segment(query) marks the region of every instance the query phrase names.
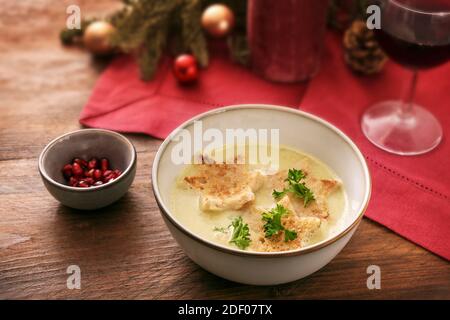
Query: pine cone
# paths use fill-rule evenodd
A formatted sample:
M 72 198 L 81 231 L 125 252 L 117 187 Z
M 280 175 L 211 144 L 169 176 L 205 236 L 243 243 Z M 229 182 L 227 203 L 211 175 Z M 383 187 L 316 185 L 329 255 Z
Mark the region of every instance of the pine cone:
M 360 20 L 355 20 L 346 31 L 343 38 L 344 56 L 346 62 L 352 70 L 360 74 L 369 75 L 377 73 L 381 71 L 387 59 L 387 57 L 380 47 L 375 38 L 373 30 L 368 29 L 365 22 Z

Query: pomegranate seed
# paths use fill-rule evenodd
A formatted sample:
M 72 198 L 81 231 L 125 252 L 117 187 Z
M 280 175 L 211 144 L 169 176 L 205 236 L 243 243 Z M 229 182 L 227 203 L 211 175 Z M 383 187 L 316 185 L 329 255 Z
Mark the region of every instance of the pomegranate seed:
M 72 166 L 71 164 L 67 164 L 63 167 L 62 171 L 65 178 L 66 179 L 68 180 L 72 175 L 73 174 L 72 170 Z
M 89 185 L 83 180 L 82 180 L 78 182 L 77 186 L 80 187 L 89 187 Z
M 78 163 L 81 167 L 86 168 L 88 166 L 88 162 L 86 160 L 79 158 L 74 158 L 73 163 Z
M 101 170 L 97 169 L 94 171 L 93 177 L 94 175 L 94 179 L 99 180 L 102 178 L 102 174 Z
M 78 182 L 78 181 L 79 180 L 74 177 L 70 177 L 69 184 L 69 185 L 73 187 L 77 186 Z
M 110 181 L 111 180 L 115 178 L 114 174 L 111 172 L 110 174 L 106 175 L 104 175 L 103 182 L 105 182 L 105 183 Z
M 101 161 L 101 170 L 104 171 L 108 170 L 109 168 L 109 160 L 106 158 L 102 158 Z
M 85 173 L 84 173 L 86 177 L 93 177 L 95 170 L 96 169 L 92 169 L 85 171 Z
M 98 161 L 97 158 L 92 158 L 88 163 L 88 168 L 91 169 L 96 169 L 98 165 Z
M 75 176 L 82 176 L 84 172 L 79 163 L 75 162 L 74 162 L 72 166 L 72 171 Z
M 63 165 L 62 172 L 69 185 L 75 187 L 82 187 L 84 188 L 92 186 L 98 186 L 108 182 L 112 181 L 121 175 L 123 173 L 118 169 L 112 170 L 108 158 L 103 158 L 99 159 L 93 156 L 88 162 L 82 158 L 77 157 L 73 159 L 71 164 Z

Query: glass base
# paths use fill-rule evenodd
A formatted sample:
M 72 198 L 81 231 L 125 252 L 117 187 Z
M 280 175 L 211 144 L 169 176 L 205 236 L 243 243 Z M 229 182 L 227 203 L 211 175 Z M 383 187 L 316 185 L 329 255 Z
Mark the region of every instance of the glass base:
M 427 110 L 415 104 L 414 104 L 409 112 L 405 113 L 402 112 L 402 101 L 385 101 L 376 104 L 369 108 L 363 115 L 361 123 L 363 132 L 368 139 L 379 148 L 392 153 L 402 155 L 416 155 L 425 153 L 435 148 L 441 141 L 443 134 L 442 128 L 437 119 Z

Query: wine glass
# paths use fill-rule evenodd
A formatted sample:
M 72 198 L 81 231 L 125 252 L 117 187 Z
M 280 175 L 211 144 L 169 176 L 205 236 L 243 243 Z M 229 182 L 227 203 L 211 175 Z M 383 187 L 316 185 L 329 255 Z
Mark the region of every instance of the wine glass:
M 384 150 L 401 155 L 414 155 L 426 153 L 436 147 L 441 141 L 443 134 L 442 128 L 435 116 L 427 110 L 413 102 L 418 75 L 418 70 L 437 66 L 448 61 L 450 56 L 450 1 L 446 0 L 381 0 L 377 3 L 381 9 L 381 29 L 375 29 L 376 38 L 384 50 L 392 60 L 412 70 L 412 75 L 406 95 L 402 101 L 394 100 L 380 102 L 370 107 L 363 115 L 361 124 L 363 133 L 374 144 Z

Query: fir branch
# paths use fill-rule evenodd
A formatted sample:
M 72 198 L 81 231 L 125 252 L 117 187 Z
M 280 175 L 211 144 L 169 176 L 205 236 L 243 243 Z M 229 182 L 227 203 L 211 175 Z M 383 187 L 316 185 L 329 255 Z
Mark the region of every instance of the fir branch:
M 203 9 L 213 3 L 217 3 L 217 0 L 122 0 L 124 4 L 123 8 L 110 16 L 108 20 L 113 24 L 117 31 L 111 40 L 113 45 L 123 52 L 136 54 L 141 73 L 141 79 L 146 80 L 151 79 L 155 72 L 162 54 L 171 44 L 178 54 L 182 52 L 189 52 L 193 54 L 201 67 L 207 67 L 209 58 L 207 41 L 200 22 Z M 229 40 L 229 46 L 232 58 L 239 63 L 245 64 L 248 56 L 248 49 L 245 39 L 246 13 L 247 0 L 224 0 L 220 1 L 228 6 L 234 11 L 236 23 L 235 29 Z M 83 30 L 79 31 L 63 30 L 60 35 L 62 43 L 69 44 L 81 38 Z
M 69 29 L 65 28 L 60 31 L 60 38 L 61 42 L 65 45 L 71 45 L 80 42 L 86 28 L 89 24 L 97 20 L 95 19 L 83 19 L 81 22 L 81 28 L 79 29 Z
M 247 41 L 246 35 L 239 33 L 235 33 L 228 38 L 228 45 L 230 52 L 232 60 L 242 65 L 246 66 L 249 64 L 250 56 L 250 52 Z
M 182 35 L 183 46 L 195 56 L 198 62 L 201 67 L 207 67 L 209 58 L 206 40 L 200 23 L 202 11 L 201 8 L 202 0 L 184 0 L 184 2 L 180 12 Z
M 138 55 L 138 61 L 141 72 L 141 78 L 144 80 L 150 80 L 154 74 L 163 51 L 166 47 L 172 14 L 180 1 L 141 0 L 137 1 L 128 1 L 129 5 L 115 15 L 111 20 L 118 31 L 112 43 L 119 45 L 124 52 L 136 52 Z

